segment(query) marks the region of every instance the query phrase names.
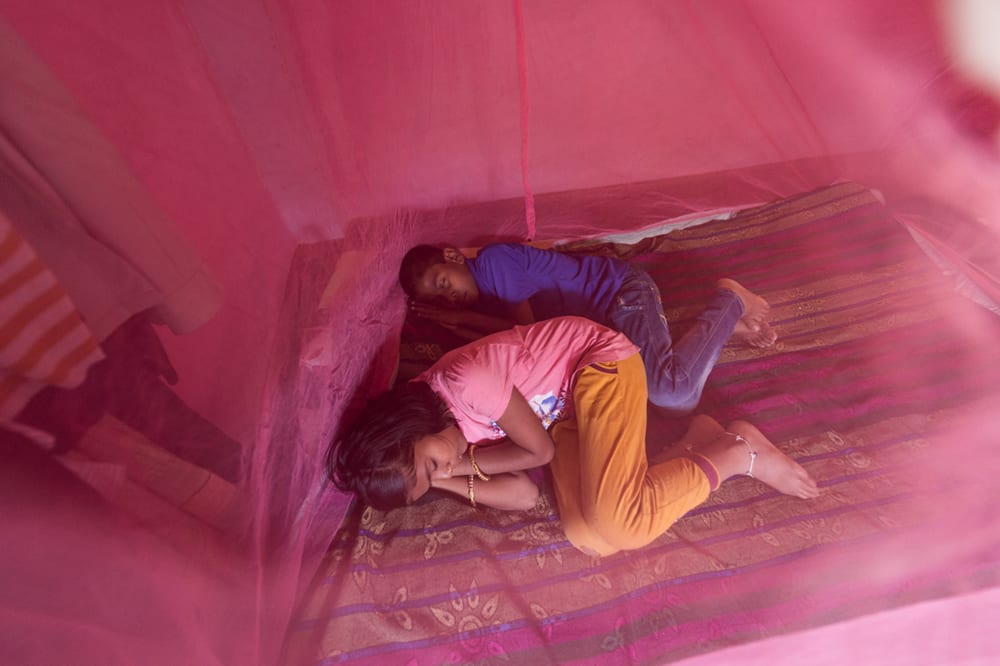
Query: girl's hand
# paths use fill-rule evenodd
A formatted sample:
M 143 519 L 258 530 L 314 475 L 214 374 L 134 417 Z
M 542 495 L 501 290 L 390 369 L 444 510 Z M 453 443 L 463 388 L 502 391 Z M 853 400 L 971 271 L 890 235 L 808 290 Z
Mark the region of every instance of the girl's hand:
M 536 506 L 540 493 L 537 486 L 524 471 L 492 474 L 490 482 L 474 479 L 474 494 L 477 507 L 486 506 L 503 510 L 530 510 Z M 432 480 L 433 487 L 453 493 L 468 502 L 469 498 L 468 475 Z

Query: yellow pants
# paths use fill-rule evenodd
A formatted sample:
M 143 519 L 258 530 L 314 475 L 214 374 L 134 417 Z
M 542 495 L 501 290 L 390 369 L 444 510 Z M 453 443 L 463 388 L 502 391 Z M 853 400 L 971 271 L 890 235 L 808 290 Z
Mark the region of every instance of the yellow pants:
M 709 477 L 703 469 L 708 460 L 700 456 L 677 458 L 649 467 L 645 451 L 647 395 L 645 372 L 640 356 L 636 355 L 622 361 L 590 365 L 578 375 L 573 391 L 576 418 L 556 424 L 552 432 L 556 451 L 551 466 L 560 517 L 568 540 L 580 550 L 592 554 L 606 555 L 622 550 L 640 548 L 665 532 L 675 521 L 707 498 L 711 489 Z

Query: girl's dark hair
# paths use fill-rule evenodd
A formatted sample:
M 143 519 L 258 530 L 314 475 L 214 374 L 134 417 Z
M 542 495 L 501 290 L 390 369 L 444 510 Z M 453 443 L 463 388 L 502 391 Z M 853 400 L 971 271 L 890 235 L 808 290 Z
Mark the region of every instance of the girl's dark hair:
M 408 251 L 401 262 L 399 277 L 400 284 L 410 299 L 415 296 L 417 283 L 433 265 L 445 263 L 444 249 L 428 245 L 417 245 Z
M 455 424 L 455 419 L 439 396 L 424 382 L 409 382 L 371 400 L 350 427 L 331 443 L 325 460 L 327 475 L 339 489 L 357 494 L 362 501 L 378 509 L 386 510 L 406 505 L 408 493 L 413 484 L 414 472 L 413 450 L 415 442 L 425 436 L 438 433 Z

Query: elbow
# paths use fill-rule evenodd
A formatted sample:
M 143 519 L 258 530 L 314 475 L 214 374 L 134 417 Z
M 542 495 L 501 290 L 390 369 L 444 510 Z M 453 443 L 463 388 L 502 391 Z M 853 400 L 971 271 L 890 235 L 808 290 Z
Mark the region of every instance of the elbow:
M 547 446 L 537 453 L 537 466 L 541 466 L 548 465 L 554 457 L 555 448 L 554 443 L 550 440 Z
M 540 491 L 537 485 L 533 483 L 530 479 L 526 479 L 525 488 L 517 494 L 516 506 L 512 509 L 522 511 L 528 511 L 535 508 L 538 502 L 540 495 Z

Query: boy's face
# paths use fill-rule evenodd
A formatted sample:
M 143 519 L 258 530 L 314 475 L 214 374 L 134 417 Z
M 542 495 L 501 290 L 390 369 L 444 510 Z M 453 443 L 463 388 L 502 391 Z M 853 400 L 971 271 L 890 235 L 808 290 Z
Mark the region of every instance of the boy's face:
M 451 478 L 454 469 L 467 450 L 468 443 L 461 431 L 453 425 L 438 433 L 422 437 L 414 443 L 414 482 L 408 493 L 407 499 L 409 503 L 413 503 L 427 492 L 438 480 Z
M 479 291 L 471 272 L 465 264 L 465 257 L 455 248 L 448 248 L 444 250 L 445 262 L 433 265 L 422 275 L 415 286 L 415 300 L 454 309 L 464 309 L 472 306 L 478 301 Z

